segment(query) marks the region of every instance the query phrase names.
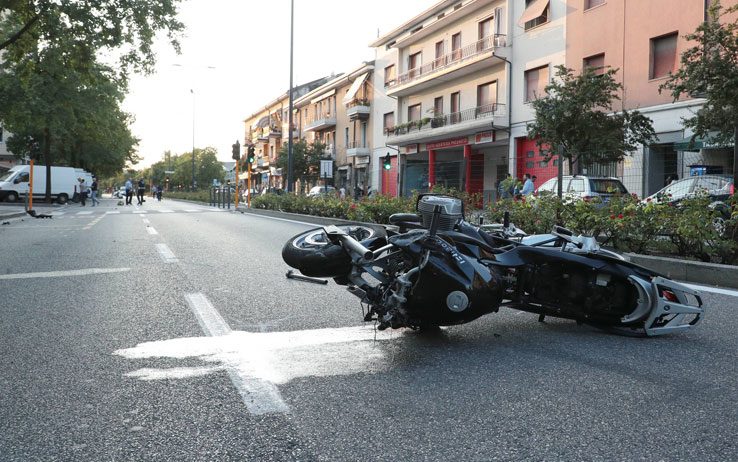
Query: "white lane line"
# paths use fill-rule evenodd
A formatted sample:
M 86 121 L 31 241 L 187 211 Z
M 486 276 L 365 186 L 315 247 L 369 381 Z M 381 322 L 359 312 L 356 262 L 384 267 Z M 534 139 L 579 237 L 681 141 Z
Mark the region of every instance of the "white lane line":
M 143 214 L 145 214 L 149 212 L 146 210 L 138 210 L 134 213 Z
M 696 290 L 715 293 L 729 296 L 738 297 L 738 290 L 725 289 L 721 288 L 706 286 L 699 285 L 686 283 L 681 283 L 688 287 L 692 288 Z
M 158 233 L 153 227 L 147 226 L 146 231 L 147 229 L 148 234 L 153 235 L 157 235 Z
M 243 401 L 247 408 L 252 414 L 281 413 L 289 413 L 289 408 L 282 398 L 276 386 L 267 380 L 250 377 L 243 371 L 237 368 L 227 366 L 229 377 L 241 396 Z M 186 299 L 188 304 L 197 318 L 198 322 L 206 335 L 213 337 L 231 334 L 231 329 L 219 313 L 202 293 L 194 294 L 186 294 Z
M 94 212 L 90 211 L 80 211 L 75 214 L 77 215 L 90 215 Z
M 105 214 L 120 214 L 120 211 L 106 211 Z
M 88 269 L 44 272 L 26 273 L 4 274 L 0 275 L 0 280 L 20 279 L 41 278 L 67 277 L 72 276 L 83 276 L 97 274 L 101 274 L 121 272 L 125 272 L 130 271 L 130 268 L 90 268 Z
M 199 212 L 203 210 L 199 209 L 186 209 L 183 211 L 188 212 Z
M 157 243 L 156 246 L 157 250 L 162 258 L 166 263 L 174 263 L 178 262 L 178 259 L 168 247 L 165 243 Z
M 158 211 L 160 212 L 158 213 L 174 213 L 174 211 L 172 210 L 166 209 L 162 209 Z
M 141 221 L 145 224 L 150 224 L 150 220 L 149 220 L 145 218 Z

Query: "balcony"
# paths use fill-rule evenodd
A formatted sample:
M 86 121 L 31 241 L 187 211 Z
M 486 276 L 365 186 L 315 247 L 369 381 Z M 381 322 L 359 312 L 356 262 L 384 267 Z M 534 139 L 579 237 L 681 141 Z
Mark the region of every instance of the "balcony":
M 283 123 L 281 131 L 282 139 L 286 141 L 289 137 L 288 123 Z M 297 139 L 301 136 L 299 136 L 299 131 L 293 123 L 292 137 L 293 139 Z
M 368 99 L 360 98 L 356 98 L 351 101 L 346 105 L 347 109 L 347 115 L 351 121 L 358 120 L 367 120 L 371 113 L 370 101 Z
M 360 157 L 369 156 L 371 153 L 371 147 L 368 142 L 352 141 L 346 147 L 346 153 L 347 157 Z
M 315 115 L 308 120 L 305 126 L 305 131 L 317 131 L 325 129 L 336 125 L 336 115 L 331 113 L 327 113 L 319 114 Z
M 473 133 L 480 129 L 489 129 L 499 119 L 498 125 L 506 125 L 507 121 L 505 117 L 507 114 L 505 105 L 494 103 L 447 114 L 438 115 L 398 125 L 385 131 L 388 137 L 387 144 L 398 145 L 432 141 L 466 133 Z
M 505 62 L 501 57 L 492 57 L 496 49 L 506 46 L 506 35 L 498 34 L 482 39 L 465 47 L 455 50 L 420 67 L 412 69 L 385 83 L 387 96 L 405 96 L 414 92 L 434 86 L 445 80 L 451 80 L 477 71 L 496 64 Z M 487 58 L 492 58 L 492 62 Z

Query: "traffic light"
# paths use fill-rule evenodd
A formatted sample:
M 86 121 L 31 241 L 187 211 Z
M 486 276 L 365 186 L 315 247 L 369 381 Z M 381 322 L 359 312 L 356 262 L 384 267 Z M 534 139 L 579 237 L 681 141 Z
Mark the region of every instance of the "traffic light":
M 383 162 L 383 168 L 386 170 L 390 170 L 391 168 L 391 158 L 389 153 L 384 157 Z
M 247 162 L 250 163 L 254 163 L 255 159 L 255 148 L 253 145 L 249 145 L 251 146 L 248 146 L 247 155 Z
M 238 161 L 240 158 L 240 144 L 238 140 L 237 140 L 235 144 L 232 145 L 232 157 L 233 159 Z

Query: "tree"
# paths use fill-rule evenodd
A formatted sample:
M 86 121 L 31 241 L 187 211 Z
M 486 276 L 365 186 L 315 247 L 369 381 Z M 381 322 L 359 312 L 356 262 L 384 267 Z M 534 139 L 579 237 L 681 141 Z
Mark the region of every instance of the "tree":
M 684 120 L 684 126 L 693 130 L 692 143 L 698 137 L 717 144 L 734 146 L 733 170 L 734 184 L 738 184 L 738 115 L 738 19 L 731 22 L 721 22 L 721 18 L 730 13 L 738 11 L 738 4 L 723 10 L 719 0 L 714 0 L 708 8 L 708 20 L 704 22 L 692 33 L 685 36 L 687 40 L 694 42 L 694 46 L 684 51 L 681 56 L 679 68 L 658 90 L 669 90 L 675 101 L 684 95 L 705 98 L 705 102 L 693 117 Z
M 157 33 L 164 31 L 175 49 L 179 51 L 178 37 L 185 27 L 177 18 L 177 6 L 181 0 L 98 0 L 91 2 L 48 0 L 7 0 L 3 2 L 3 14 L 0 20 L 0 51 L 4 51 L 4 60 L 16 61 L 18 57 L 43 49 L 66 49 L 70 42 L 84 45 L 88 62 L 95 61 L 97 52 L 101 50 L 115 51 L 119 58 L 120 75 L 124 80 L 129 71 L 150 71 L 156 61 L 152 45 Z
M 293 177 L 295 181 L 299 180 L 301 184 L 318 179 L 320 170 L 320 160 L 324 157 L 325 145 L 318 140 L 310 144 L 306 141 L 301 139 L 293 144 Z M 276 162 L 278 168 L 282 169 L 283 175 L 286 179 L 288 167 L 288 146 L 283 144 Z
M 213 179 L 222 182 L 226 176 L 221 163 L 217 159 L 217 152 L 215 148 L 211 147 L 207 147 L 203 149 L 195 149 L 195 162 L 196 164 L 195 177 L 197 184 L 201 187 L 212 184 Z M 185 187 L 192 184 L 192 157 L 191 153 L 186 153 L 176 156 L 172 156 L 172 161 L 174 173 L 170 177 L 170 183 L 172 187 L 176 187 L 181 186 Z
M 533 101 L 532 106 L 535 112 L 535 119 L 528 127 L 528 137 L 537 140 L 538 146 L 548 146 L 561 149 L 561 154 L 569 163 L 570 171 L 587 163 L 618 161 L 639 147 L 655 138 L 655 133 L 650 119 L 636 110 L 632 111 L 623 110 L 613 113 L 612 102 L 620 99 L 619 93 L 624 87 L 614 79 L 617 69 L 608 68 L 598 75 L 594 69 L 587 67 L 576 77 L 572 70 L 563 66 L 556 66 L 556 78 L 545 88 L 547 95 Z

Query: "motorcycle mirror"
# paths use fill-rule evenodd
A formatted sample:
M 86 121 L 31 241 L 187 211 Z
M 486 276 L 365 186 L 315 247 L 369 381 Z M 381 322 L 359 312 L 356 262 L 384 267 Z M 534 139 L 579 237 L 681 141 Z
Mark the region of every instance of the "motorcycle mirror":
M 510 225 L 510 216 L 509 211 L 505 211 L 503 217 L 503 226 L 504 228 L 508 228 Z

